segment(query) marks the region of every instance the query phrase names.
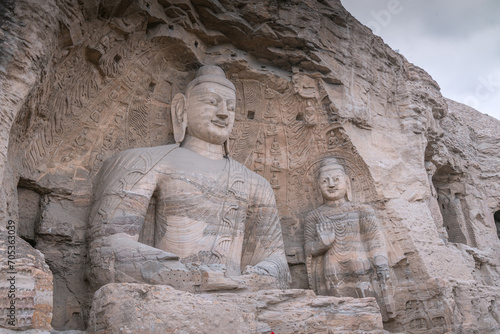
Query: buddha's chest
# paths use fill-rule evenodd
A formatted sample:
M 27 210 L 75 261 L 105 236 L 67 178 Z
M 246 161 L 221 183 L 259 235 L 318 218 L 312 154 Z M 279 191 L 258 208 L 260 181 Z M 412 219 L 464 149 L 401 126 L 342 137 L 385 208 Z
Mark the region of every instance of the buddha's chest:
M 218 179 L 206 177 L 202 174 L 173 173 L 163 176 L 159 183 L 158 193 L 156 197 L 155 213 L 156 221 L 155 245 L 160 248 L 174 253 L 185 259 L 195 256 L 197 261 L 210 264 L 212 260 L 204 259 L 205 255 L 211 257 L 215 253 L 219 259 L 227 257 L 232 251 L 233 247 L 241 247 L 248 207 L 248 202 L 245 198 L 237 197 L 228 185 L 228 175 L 222 175 Z
M 156 192 L 156 214 L 157 218 L 180 217 L 190 218 L 197 221 L 202 221 L 208 224 L 206 232 L 209 232 L 211 226 L 218 225 L 223 221 L 232 221 L 234 226 L 239 225 L 237 222 L 243 221 L 246 216 L 248 208 L 249 198 L 248 192 L 238 186 L 238 191 L 235 191 L 235 184 L 231 180 L 231 174 L 222 172 L 218 175 L 209 173 L 176 172 L 160 175 Z
M 352 212 L 338 213 L 332 212 L 328 213 L 324 216 L 324 220 L 329 222 L 329 224 L 333 225 L 336 232 L 339 233 L 359 233 L 361 228 L 360 223 L 360 216 L 359 212 L 355 211 L 350 211 Z
M 174 173 L 160 175 L 155 192 L 157 200 L 161 202 L 167 201 L 188 200 L 186 199 L 198 198 L 201 196 L 222 195 L 227 192 L 227 188 L 220 176 L 216 178 L 212 175 L 208 175 L 201 173 L 194 173 L 176 172 Z

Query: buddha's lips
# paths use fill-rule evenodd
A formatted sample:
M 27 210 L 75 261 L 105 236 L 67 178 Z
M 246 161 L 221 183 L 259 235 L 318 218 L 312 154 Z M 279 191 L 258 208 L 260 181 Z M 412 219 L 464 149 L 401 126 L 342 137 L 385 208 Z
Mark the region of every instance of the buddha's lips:
M 228 126 L 228 123 L 223 121 L 217 120 L 212 120 L 211 122 L 214 124 L 219 127 L 223 127 L 223 128 Z

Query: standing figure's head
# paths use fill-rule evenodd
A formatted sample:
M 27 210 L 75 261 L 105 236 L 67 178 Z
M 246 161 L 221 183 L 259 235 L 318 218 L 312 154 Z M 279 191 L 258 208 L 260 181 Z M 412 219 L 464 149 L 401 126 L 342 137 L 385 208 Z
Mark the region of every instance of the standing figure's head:
M 318 173 L 318 179 L 319 185 L 325 204 L 338 202 L 351 201 L 351 192 L 350 181 L 343 166 L 334 158 L 325 158 L 321 163 Z
M 226 77 L 221 67 L 211 65 L 201 67 L 196 73 L 195 79 L 188 84 L 186 91 L 186 96 L 180 93 L 176 94 L 172 102 L 172 119 L 175 141 L 178 143 L 182 142 L 186 134 L 211 144 L 222 144 L 228 139 L 234 124 L 235 113 L 236 93 L 235 86 Z

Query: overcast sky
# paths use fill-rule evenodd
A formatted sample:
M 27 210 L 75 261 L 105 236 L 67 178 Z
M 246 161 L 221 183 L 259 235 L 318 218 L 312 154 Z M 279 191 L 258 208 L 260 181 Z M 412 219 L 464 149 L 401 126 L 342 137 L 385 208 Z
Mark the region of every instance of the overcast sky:
M 438 83 L 444 96 L 471 106 L 484 113 L 500 119 L 500 0 L 341 0 L 345 8 L 362 23 L 372 29 L 375 34 L 381 36 L 388 45 L 402 54 L 411 62 L 427 71 Z

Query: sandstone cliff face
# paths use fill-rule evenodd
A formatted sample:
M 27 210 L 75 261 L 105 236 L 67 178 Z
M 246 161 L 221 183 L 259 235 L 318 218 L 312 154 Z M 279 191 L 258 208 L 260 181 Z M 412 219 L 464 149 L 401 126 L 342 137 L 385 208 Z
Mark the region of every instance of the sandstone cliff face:
M 454 272 L 451 276 L 458 308 L 466 320 L 465 330 L 474 330 L 485 331 L 491 328 L 498 330 L 498 313 L 496 302 L 498 295 L 498 245 L 499 195 L 498 188 L 499 174 L 498 164 L 500 153 L 499 149 L 500 139 L 499 134 L 500 122 L 469 107 L 447 99 L 449 107 L 449 116 L 440 121 L 445 133 L 441 142 L 433 148 L 434 154 L 430 160 L 436 167 L 432 180 L 436 189 L 437 201 L 441 209 L 443 225 L 447 233 L 448 246 L 458 253 L 470 277 L 465 282 L 458 279 L 459 275 Z M 473 309 L 473 315 L 464 315 Z
M 58 23 L 59 8 L 51 1 L 41 3 L 35 2 L 25 2 L 7 1 L 1 5 L 2 12 L 0 41 L 2 45 L 0 53 L 1 65 L 0 70 L 1 84 L 0 95 L 2 103 L 1 110 L 2 125 L 0 138 L 1 142 L 1 156 L 0 169 L 2 181 L 6 167 L 7 151 L 11 129 L 16 117 L 27 101 L 27 97 L 42 81 L 43 69 L 48 63 L 52 53 L 52 43 L 55 39 Z M 8 190 L 2 188 L 0 195 L 2 222 L 13 213 L 8 208 L 6 196 L 10 196 Z
M 52 326 L 57 329 L 85 329 L 93 292 L 86 282 L 86 228 L 92 197 L 92 182 L 104 160 L 127 148 L 161 145 L 173 142 L 170 112 L 171 97 L 183 90 L 201 64 L 220 64 L 238 89 L 238 105 L 235 128 L 230 139 L 230 155 L 269 180 L 275 190 L 294 288 L 308 288 L 305 272 L 303 246 L 303 216 L 321 204 L 314 178 L 320 159 L 333 155 L 345 162 L 357 201 L 371 203 L 384 227 L 387 241 L 391 244 L 391 275 L 397 316 L 383 325 L 391 332 L 467 332 L 499 329 L 498 298 L 498 241 L 493 214 L 500 209 L 498 123 L 442 97 L 436 82 L 423 70 L 407 62 L 346 12 L 339 1 L 150 0 L 146 1 L 49 1 L 19 0 L 6 3 L 6 13 L 2 17 L 0 67 L 1 100 L 0 165 L 0 214 L 20 223 L 19 234 L 42 252 L 54 276 L 54 306 Z

